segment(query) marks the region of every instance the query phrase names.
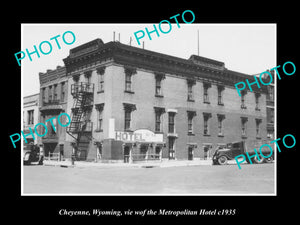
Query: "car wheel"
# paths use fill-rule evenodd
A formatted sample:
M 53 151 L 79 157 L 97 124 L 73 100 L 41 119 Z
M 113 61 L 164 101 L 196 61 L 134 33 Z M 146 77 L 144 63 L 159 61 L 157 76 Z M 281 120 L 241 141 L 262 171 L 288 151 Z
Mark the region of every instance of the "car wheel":
M 224 165 L 228 163 L 226 162 L 228 161 L 226 156 L 222 156 L 218 158 L 218 162 L 220 165 Z
M 266 159 L 267 164 L 268 163 L 272 163 L 274 159 L 272 158 L 274 157 L 270 157 Z
M 255 156 L 254 158 L 254 162 L 258 164 L 261 164 L 265 162 L 263 161 L 265 161 L 263 157 L 261 157 Z

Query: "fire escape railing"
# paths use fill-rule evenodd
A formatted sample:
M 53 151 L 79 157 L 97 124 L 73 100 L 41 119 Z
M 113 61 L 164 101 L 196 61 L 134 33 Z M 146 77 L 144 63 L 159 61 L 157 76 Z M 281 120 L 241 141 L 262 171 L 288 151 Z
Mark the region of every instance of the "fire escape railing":
M 94 84 L 80 82 L 82 83 L 76 83 L 71 85 L 71 93 L 74 99 L 74 102 L 71 114 L 71 122 L 67 129 L 67 133 L 71 136 L 76 140 L 76 144 L 78 144 L 82 135 L 87 132 L 92 132 L 92 122 L 88 121 L 89 120 L 84 120 L 83 116 L 89 108 L 93 102 Z M 77 137 L 73 136 L 77 133 Z M 93 138 L 89 137 L 87 138 L 91 139 Z

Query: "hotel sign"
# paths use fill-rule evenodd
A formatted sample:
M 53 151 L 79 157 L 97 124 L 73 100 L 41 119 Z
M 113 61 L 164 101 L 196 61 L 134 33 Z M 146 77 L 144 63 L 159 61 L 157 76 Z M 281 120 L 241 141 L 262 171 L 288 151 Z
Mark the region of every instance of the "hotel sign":
M 147 129 L 139 129 L 133 132 L 115 131 L 115 140 L 123 141 L 128 142 L 163 142 L 163 134 L 156 134 L 153 132 Z

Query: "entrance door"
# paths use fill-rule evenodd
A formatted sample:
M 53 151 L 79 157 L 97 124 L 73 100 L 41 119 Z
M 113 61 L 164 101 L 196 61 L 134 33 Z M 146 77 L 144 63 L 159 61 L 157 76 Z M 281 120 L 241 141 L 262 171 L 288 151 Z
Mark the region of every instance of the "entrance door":
M 45 143 L 44 146 L 44 152 L 46 157 L 48 157 L 51 153 L 51 156 L 54 151 L 57 144 L 58 143 Z
M 124 149 L 124 163 L 129 163 L 130 151 L 130 147 L 129 146 L 125 146 Z
M 189 146 L 188 149 L 188 160 L 193 160 L 193 147 Z

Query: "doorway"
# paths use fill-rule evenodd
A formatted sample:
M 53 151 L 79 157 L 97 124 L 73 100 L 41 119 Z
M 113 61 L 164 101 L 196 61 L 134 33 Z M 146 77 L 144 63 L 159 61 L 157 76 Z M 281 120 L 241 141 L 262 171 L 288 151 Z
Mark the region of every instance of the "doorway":
M 193 156 L 194 148 L 191 146 L 189 146 L 188 149 L 188 160 L 193 160 Z
M 129 163 L 130 151 L 130 147 L 129 146 L 125 146 L 124 149 L 124 163 Z

